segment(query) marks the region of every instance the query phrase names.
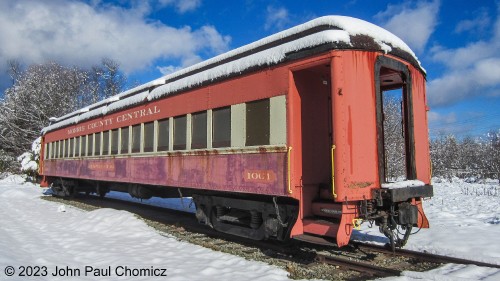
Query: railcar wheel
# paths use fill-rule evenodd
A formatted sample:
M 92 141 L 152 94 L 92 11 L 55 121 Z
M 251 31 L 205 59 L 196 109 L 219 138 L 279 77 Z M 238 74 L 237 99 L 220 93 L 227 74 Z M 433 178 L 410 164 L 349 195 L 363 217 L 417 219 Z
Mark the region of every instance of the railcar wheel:
M 64 182 L 64 180 L 62 179 L 56 179 L 51 185 L 51 189 L 53 193 L 53 196 L 57 197 L 66 198 L 70 198 L 74 196 L 75 194 L 75 189 L 73 185 L 72 186 L 70 182 Z
M 109 188 L 105 187 L 99 183 L 97 183 L 96 189 L 96 193 L 100 198 L 104 198 L 109 191 Z

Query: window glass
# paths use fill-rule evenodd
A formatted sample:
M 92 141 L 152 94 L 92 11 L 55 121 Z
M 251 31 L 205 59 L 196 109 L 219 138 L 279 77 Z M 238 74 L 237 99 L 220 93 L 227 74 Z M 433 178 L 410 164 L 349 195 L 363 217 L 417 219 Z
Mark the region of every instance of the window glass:
M 192 114 L 192 143 L 191 148 L 194 149 L 206 148 L 207 146 L 207 112 L 205 111 L 206 112 L 201 112 Z
M 94 155 L 100 155 L 101 153 L 101 147 L 102 131 L 101 133 L 97 133 L 95 134 L 94 143 Z
M 50 156 L 50 159 L 54 159 L 55 158 L 54 153 L 55 155 L 55 142 L 51 142 L 53 143 L 50 143 L 49 150 L 50 154 L 49 158 Z
M 67 147 L 66 146 L 67 150 L 67 156 L 68 158 L 73 156 L 74 145 L 74 141 L 71 137 L 71 139 L 67 139 L 66 141 Z
M 70 143 L 70 139 L 66 139 L 65 142 L 65 158 L 71 157 L 70 156 L 70 150 L 71 146 Z
M 115 129 L 111 131 L 111 153 L 112 155 L 116 155 L 118 152 L 118 139 L 119 141 L 118 134 L 118 129 Z
M 68 145 L 69 147 L 68 140 L 63 140 L 62 143 L 63 143 L 62 148 L 62 157 L 60 158 L 66 158 L 66 155 L 69 155 L 65 153 L 67 152 L 65 151 L 68 151 Z
M 61 158 L 62 158 L 63 140 L 59 140 L 61 141 L 58 141 L 58 148 L 57 152 L 58 156 L 56 157 Z
M 184 150 L 186 149 L 186 145 L 187 119 L 186 115 L 182 116 L 179 116 L 174 118 L 174 142 L 173 149 L 176 150 Z
M 137 125 L 132 126 L 132 153 L 139 153 L 140 151 L 141 130 L 141 125 L 139 124 Z
M 144 152 L 153 152 L 154 148 L 154 122 L 144 123 Z
M 79 157 L 80 155 L 80 137 L 76 137 L 75 140 L 75 148 L 74 157 Z
M 266 99 L 257 101 L 246 103 L 246 146 L 267 145 L 269 144 L 270 128 L 270 103 L 269 99 Z
M 93 134 L 89 134 L 91 135 L 87 135 L 88 141 L 88 145 L 87 147 L 88 151 L 87 156 L 92 156 L 93 154 Z
M 68 157 L 74 157 L 75 140 L 74 138 L 73 138 L 71 139 L 69 139 L 70 146 L 69 149 Z
M 121 154 L 127 154 L 129 153 L 128 149 L 129 143 L 129 127 L 125 127 L 121 128 Z
M 213 109 L 213 131 L 212 129 L 213 136 L 212 143 L 212 147 L 216 148 L 219 147 L 229 147 L 231 144 L 231 107 L 223 107 L 225 108 Z
M 109 139 L 110 135 L 109 131 L 104 131 L 103 133 L 102 131 L 103 137 L 103 141 L 102 155 L 109 155 Z
M 157 151 L 167 151 L 169 148 L 169 119 L 158 120 L 158 146 Z

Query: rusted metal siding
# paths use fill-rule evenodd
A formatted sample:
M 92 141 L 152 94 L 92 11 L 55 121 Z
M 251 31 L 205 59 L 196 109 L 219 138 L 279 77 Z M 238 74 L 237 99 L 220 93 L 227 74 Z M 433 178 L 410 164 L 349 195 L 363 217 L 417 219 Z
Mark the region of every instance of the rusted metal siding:
M 276 195 L 286 195 L 286 152 L 263 152 L 261 153 L 245 153 L 231 154 L 201 153 L 190 155 L 184 155 L 179 153 L 168 156 L 136 157 L 130 157 L 106 159 L 91 159 L 55 160 L 45 161 L 45 167 L 44 172 L 46 176 L 51 176 L 88 179 L 104 181 L 139 183 L 153 185 L 196 188 L 223 191 Z

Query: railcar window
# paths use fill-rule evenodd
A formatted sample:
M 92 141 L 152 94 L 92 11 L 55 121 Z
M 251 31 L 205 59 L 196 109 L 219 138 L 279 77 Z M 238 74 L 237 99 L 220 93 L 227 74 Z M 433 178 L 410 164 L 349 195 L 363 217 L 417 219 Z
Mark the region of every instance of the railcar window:
M 62 140 L 62 157 L 60 158 L 66 158 L 66 152 L 68 149 L 68 140 Z
M 192 137 L 191 148 L 193 149 L 197 149 L 206 148 L 207 146 L 207 112 L 205 111 L 206 112 L 201 112 L 192 114 L 192 129 L 191 127 Z
M 58 156 L 56 157 L 61 158 L 62 158 L 63 144 L 63 140 L 59 140 L 61 141 L 58 141 L 58 153 L 57 151 Z
M 154 150 L 154 122 L 149 122 L 144 124 L 144 152 L 153 152 Z
M 157 151 L 167 151 L 169 148 L 169 119 L 167 118 L 168 119 L 159 120 L 158 123 L 158 135 L 157 133 L 158 139 L 158 144 Z
M 67 150 L 67 157 L 69 158 L 73 157 L 74 145 L 74 139 L 72 138 L 68 139 L 67 140 L 67 144 L 69 144 L 69 146 L 67 148 L 68 152 Z
M 187 116 L 185 115 L 183 116 L 174 117 L 174 140 L 173 149 L 176 150 L 184 150 L 186 149 L 187 127 Z
M 52 152 L 51 145 L 52 147 L 51 143 L 47 143 L 49 144 L 46 144 L 46 149 L 45 151 L 46 155 L 45 159 L 50 159 L 52 156 Z
M 93 134 L 89 134 L 91 135 L 87 135 L 88 139 L 88 154 L 86 155 L 91 156 L 93 155 L 93 146 L 94 148 L 93 141 Z
M 265 99 L 252 102 L 246 103 L 246 146 L 265 145 L 270 144 L 270 103 L 269 99 Z
M 118 154 L 118 140 L 119 142 L 118 135 L 118 129 L 115 129 L 111 131 L 111 154 L 114 155 Z
M 110 140 L 109 142 L 110 135 L 109 131 L 106 131 L 102 132 L 103 136 L 102 155 L 109 155 L 109 148 Z
M 52 143 L 49 143 L 48 146 L 48 159 L 52 159 L 53 157 L 53 148 Z
M 81 156 L 87 156 L 88 137 L 87 135 L 81 137 L 82 139 L 82 145 L 81 152 Z
M 70 155 L 71 157 L 75 157 L 75 152 L 77 148 L 76 147 L 76 138 L 72 138 L 71 140 Z
M 75 148 L 74 157 L 79 157 L 80 155 L 80 137 L 76 137 L 75 140 Z
M 141 124 L 136 125 L 132 126 L 132 153 L 139 153 L 140 151 L 141 130 Z
M 102 132 L 98 133 L 96 133 L 94 139 L 94 155 L 98 156 L 101 155 L 101 151 L 102 137 Z
M 231 144 L 231 107 L 223 107 L 225 108 L 213 109 L 213 128 L 212 133 L 213 131 L 212 147 L 216 148 L 221 147 L 229 147 Z
M 129 152 L 129 127 L 125 127 L 121 128 L 121 142 L 120 153 L 123 154 L 128 154 Z
M 69 158 L 70 157 L 70 153 L 71 149 L 70 151 L 71 146 L 70 143 L 70 139 L 66 139 L 65 142 L 65 158 Z

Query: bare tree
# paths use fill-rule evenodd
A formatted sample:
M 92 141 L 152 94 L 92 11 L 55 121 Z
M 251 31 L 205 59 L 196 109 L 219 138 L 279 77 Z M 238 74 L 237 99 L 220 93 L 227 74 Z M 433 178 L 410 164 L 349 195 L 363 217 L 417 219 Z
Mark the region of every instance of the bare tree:
M 50 62 L 42 64 L 34 64 L 23 70 L 20 63 L 16 61 L 9 61 L 9 73 L 13 80 L 13 85 L 5 91 L 4 99 L 0 101 L 0 149 L 13 156 L 19 155 L 30 148 L 31 144 L 40 134 L 40 130 L 49 124 L 49 118 L 60 116 L 120 92 L 125 85 L 125 78 L 119 69 L 119 64 L 109 59 L 103 59 L 100 65 L 87 70 L 76 67 L 66 67 L 54 62 Z
M 388 178 L 392 180 L 397 180 L 402 177 L 406 177 L 405 148 L 405 140 L 402 129 L 401 99 L 390 95 L 384 95 L 384 105 L 383 109 L 384 115 L 384 137 L 386 172 Z
M 93 65 L 87 72 L 88 79 L 86 85 L 86 91 L 79 99 L 80 107 L 95 103 L 106 98 L 116 95 L 122 91 L 126 82 L 126 78 L 119 68 L 119 63 L 108 58 L 103 58 L 100 65 Z

